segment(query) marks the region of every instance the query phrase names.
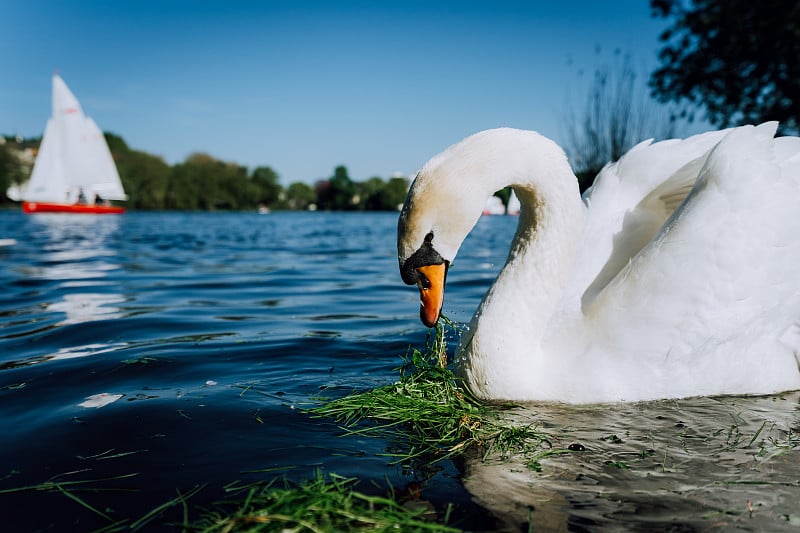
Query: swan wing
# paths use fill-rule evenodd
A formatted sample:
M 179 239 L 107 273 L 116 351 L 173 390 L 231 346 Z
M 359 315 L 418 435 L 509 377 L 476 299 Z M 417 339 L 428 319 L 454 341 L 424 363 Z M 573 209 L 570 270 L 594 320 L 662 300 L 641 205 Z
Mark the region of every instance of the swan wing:
M 575 298 L 580 298 L 585 306 L 616 276 L 623 266 L 651 240 L 692 189 L 709 153 L 731 130 L 710 131 L 684 139 L 672 139 L 658 142 L 646 141 L 635 146 L 618 161 L 607 165 L 599 174 L 592 188 L 584 193 L 584 200 L 587 206 L 585 228 L 578 250 L 571 289 Z
M 653 391 L 655 397 L 666 392 L 674 396 L 683 389 L 692 393 L 772 392 L 800 387 L 797 355 L 800 351 L 800 330 L 794 323 L 800 319 L 800 279 L 796 272 L 800 259 L 800 217 L 796 216 L 800 198 L 800 141 L 773 139 L 772 127 L 743 126 L 728 133 L 708 156 L 687 198 L 680 204 L 654 236 L 583 309 L 590 347 L 604 353 L 614 352 L 618 371 L 624 372 L 626 364 L 640 368 L 643 362 L 656 374 L 672 379 L 653 380 L 654 386 L 666 387 L 665 391 Z M 657 188 L 642 200 L 644 204 L 669 195 Z

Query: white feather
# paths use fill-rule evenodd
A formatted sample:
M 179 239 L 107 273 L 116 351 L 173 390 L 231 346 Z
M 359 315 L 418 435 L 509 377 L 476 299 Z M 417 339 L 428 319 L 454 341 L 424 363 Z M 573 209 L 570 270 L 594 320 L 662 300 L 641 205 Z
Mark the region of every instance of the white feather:
M 473 226 L 489 193 L 511 184 L 522 204 L 520 223 L 506 265 L 480 305 L 460 349 L 459 367 L 472 391 L 482 398 L 576 402 L 631 401 L 701 395 L 763 393 L 800 389 L 800 325 L 800 277 L 794 273 L 800 261 L 800 138 L 774 138 L 776 122 L 702 134 L 687 139 L 640 143 L 617 162 L 607 165 L 581 202 L 571 169 L 556 144 L 533 132 L 507 129 L 483 131 L 448 149 L 425 165 L 413 184 L 401 222 L 398 243 L 401 261 L 417 248 L 425 234 L 434 229 L 433 245 L 446 260 L 453 260 L 462 241 Z

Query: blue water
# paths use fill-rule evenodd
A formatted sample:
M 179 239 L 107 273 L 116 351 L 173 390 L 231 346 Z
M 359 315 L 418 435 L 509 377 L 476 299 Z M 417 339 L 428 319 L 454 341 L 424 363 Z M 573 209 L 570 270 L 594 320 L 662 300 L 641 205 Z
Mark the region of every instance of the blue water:
M 418 319 L 418 293 L 400 281 L 395 250 L 396 214 L 277 213 L 264 216 L 253 214 L 128 213 L 122 216 L 26 216 L 16 210 L 0 211 L 0 237 L 19 241 L 0 252 L 0 468 L 0 531 L 91 531 L 124 520 L 127 526 L 176 496 L 200 488 L 188 501 L 190 520 L 223 498 L 228 484 L 315 477 L 318 471 L 359 478 L 359 490 L 378 494 L 419 484 L 422 498 L 442 513 L 452 503 L 451 524 L 472 531 L 574 530 L 700 531 L 711 530 L 796 531 L 800 522 L 800 393 L 760 397 L 705 398 L 604 406 L 531 405 L 507 414 L 547 432 L 554 450 L 583 449 L 542 459 L 540 472 L 529 469 L 529 457 L 463 457 L 454 462 L 396 464 L 388 454 L 404 447 L 402 437 L 345 436 L 333 421 L 312 418 L 303 411 L 321 397 L 333 397 L 393 382 L 408 346 L 423 347 L 427 332 Z M 466 322 L 502 265 L 517 221 L 512 217 L 483 217 L 462 247 L 448 275 L 445 313 L 457 322 Z M 174 530 L 183 517 L 183 508 L 169 507 L 145 528 Z
M 0 238 L 15 238 L 18 244 L 0 249 L 2 291 L 0 302 L 0 491 L 57 482 L 111 519 L 137 519 L 155 507 L 196 486 L 205 487 L 189 501 L 195 507 L 211 506 L 228 482 L 313 477 L 317 470 L 358 477 L 364 491 L 423 482 L 423 496 L 439 508 L 451 501 L 469 526 L 491 529 L 491 522 L 461 486 L 457 465 L 440 463 L 434 476 L 395 464 L 383 454 L 394 444 L 381 439 L 345 437 L 333 422 L 311 418 L 300 410 L 319 396 L 334 397 L 396 380 L 395 369 L 409 346 L 424 346 L 426 331 L 419 322 L 417 289 L 403 285 L 398 274 L 395 245 L 397 214 L 276 213 L 266 216 L 251 214 L 128 213 L 122 216 L 24 215 L 16 211 L 0 211 Z M 448 281 L 448 310 L 453 319 L 467 320 L 504 259 L 516 221 L 507 217 L 484 218 L 462 251 Z M 111 523 L 50 486 L 50 490 L 27 490 L 0 494 L 5 531 L 90 530 Z M 97 394 L 116 400 L 101 407 L 84 406 Z M 172 508 L 161 519 L 179 521 L 182 510 Z

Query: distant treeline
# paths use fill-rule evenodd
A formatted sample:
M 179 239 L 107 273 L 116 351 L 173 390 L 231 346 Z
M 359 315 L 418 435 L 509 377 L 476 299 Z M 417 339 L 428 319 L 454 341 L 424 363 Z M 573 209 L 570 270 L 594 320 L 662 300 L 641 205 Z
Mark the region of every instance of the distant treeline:
M 404 200 L 409 183 L 406 177 L 394 177 L 387 179 L 373 177 L 363 182 L 354 182 L 348 175 L 346 167 L 338 166 L 331 177 L 317 181 L 313 186 L 299 181 L 283 188 L 276 172 L 268 166 L 259 166 L 252 170 L 234 163 L 222 161 L 203 153 L 192 154 L 182 163 L 169 165 L 160 157 L 141 151 L 130 149 L 119 135 L 104 133 L 117 166 L 124 187 L 129 199 L 125 204 L 128 208 L 144 210 L 253 210 L 263 206 L 270 209 L 364 210 L 396 210 Z M 5 196 L 6 189 L 12 184 L 26 181 L 30 174 L 33 159 L 25 157 L 25 149 L 37 149 L 41 139 L 18 140 L 8 136 L 0 147 L 0 203 L 12 203 Z

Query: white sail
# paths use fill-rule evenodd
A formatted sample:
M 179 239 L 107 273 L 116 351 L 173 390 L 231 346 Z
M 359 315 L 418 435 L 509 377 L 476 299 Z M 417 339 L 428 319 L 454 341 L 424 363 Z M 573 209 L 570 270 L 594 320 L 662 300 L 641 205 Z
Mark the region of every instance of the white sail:
M 519 215 L 520 213 L 521 206 L 520 202 L 513 189 L 512 188 L 510 195 L 507 207 L 507 214 L 512 215 Z
M 85 116 L 78 101 L 60 77 L 53 75 L 52 116 L 48 121 L 34 166 L 30 181 L 22 194 L 22 200 L 38 202 L 76 203 L 81 192 L 89 203 L 98 195 L 105 200 L 123 200 L 127 199 L 109 149 L 101 131 L 92 119 Z
M 22 199 L 27 201 L 72 202 L 68 196 L 69 186 L 64 177 L 63 165 L 59 164 L 60 156 L 57 127 L 57 122 L 52 118 L 48 120 L 36 159 L 30 180 L 22 193 Z
M 488 198 L 483 210 L 483 215 L 500 215 L 505 213 L 505 209 L 502 202 L 502 199 L 496 196 L 492 196 Z

